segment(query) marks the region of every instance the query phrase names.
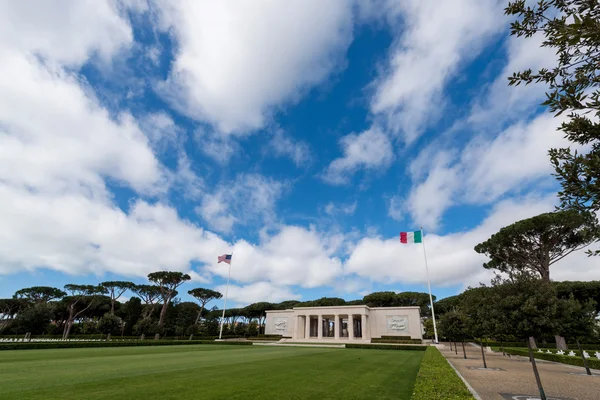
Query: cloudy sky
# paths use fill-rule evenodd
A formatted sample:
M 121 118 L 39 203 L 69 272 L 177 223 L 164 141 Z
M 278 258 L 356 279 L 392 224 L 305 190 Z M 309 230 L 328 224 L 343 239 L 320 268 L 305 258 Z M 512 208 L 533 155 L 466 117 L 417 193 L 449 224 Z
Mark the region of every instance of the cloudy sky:
M 519 69 L 552 65 L 554 54 L 539 47 L 540 40 L 509 37 L 504 1 L 457 0 L 449 1 L 254 0 L 224 1 L 108 0 L 0 1 L 0 297 L 10 296 L 20 287 L 128 279 L 142 284 L 147 273 L 164 269 L 188 272 L 193 278 L 181 291 L 200 286 L 224 290 L 228 266 L 217 263 L 217 255 L 234 251 L 229 298 L 235 304 L 338 296 L 351 300 L 377 290 L 427 290 L 422 246 L 399 244 L 399 232 L 424 228 L 433 292 L 442 298 L 491 277 L 472 248 L 504 225 L 554 208 L 556 188 L 546 150 L 565 143 L 555 128 L 560 122 L 538 106 L 543 99 L 542 87 L 507 88 L 507 76 Z M 553 279 L 600 279 L 600 272 L 584 254 L 574 254 L 552 268 Z

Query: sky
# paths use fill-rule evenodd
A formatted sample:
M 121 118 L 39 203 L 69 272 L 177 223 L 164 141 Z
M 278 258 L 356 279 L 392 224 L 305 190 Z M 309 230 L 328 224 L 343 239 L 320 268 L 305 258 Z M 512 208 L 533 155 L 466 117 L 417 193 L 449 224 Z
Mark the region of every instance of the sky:
M 545 89 L 538 85 L 507 87 L 507 77 L 520 70 L 554 65 L 554 52 L 540 46 L 541 38 L 522 39 L 510 36 L 505 2 L 472 0 L 341 1 L 293 0 L 168 1 L 164 0 L 0 0 L 0 297 L 10 297 L 20 287 L 92 284 L 108 280 L 128 280 L 141 284 L 148 273 L 160 270 L 183 271 L 193 279 L 180 288 L 181 300 L 190 300 L 186 290 L 202 286 L 225 292 L 229 266 L 217 263 L 217 255 L 233 253 L 228 301 L 239 306 L 259 301 L 309 300 L 325 296 L 356 300 L 373 291 L 427 291 L 427 277 L 422 245 L 401 245 L 398 233 L 423 228 L 432 292 L 442 299 L 493 277 L 482 265 L 487 259 L 472 249 L 504 225 L 555 209 L 557 186 L 546 150 L 568 144 L 556 128 L 562 122 L 540 107 Z M 551 277 L 556 280 L 600 280 L 597 261 L 579 252 L 552 266 Z

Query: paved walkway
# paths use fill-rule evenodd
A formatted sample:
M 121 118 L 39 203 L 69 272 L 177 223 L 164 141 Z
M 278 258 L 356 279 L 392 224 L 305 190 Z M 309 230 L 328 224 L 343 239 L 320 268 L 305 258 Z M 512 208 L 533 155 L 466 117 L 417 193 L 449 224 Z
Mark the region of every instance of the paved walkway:
M 531 364 L 527 358 L 515 356 L 510 358 L 499 353 L 485 353 L 488 370 L 469 369 L 468 367 L 483 368 L 482 356 L 480 348 L 470 345 L 465 345 L 467 353 L 467 360 L 463 359 L 462 347 L 459 343 L 458 350 L 458 355 L 446 345 L 445 347 L 440 346 L 440 351 L 458 371 L 483 400 L 504 400 L 509 399 L 524 400 L 540 398 Z M 600 371 L 592 370 L 593 376 L 585 375 L 585 368 L 539 360 L 536 362 L 544 390 L 549 400 L 553 398 L 584 400 L 600 400 Z M 506 396 L 506 394 L 522 395 L 525 397 L 516 397 Z M 502 370 L 492 370 L 497 367 Z

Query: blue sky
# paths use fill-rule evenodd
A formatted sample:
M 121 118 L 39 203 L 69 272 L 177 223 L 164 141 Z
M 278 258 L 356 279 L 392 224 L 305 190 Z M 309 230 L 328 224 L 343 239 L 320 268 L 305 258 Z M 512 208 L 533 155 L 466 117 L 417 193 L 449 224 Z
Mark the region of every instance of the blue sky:
M 556 129 L 560 122 L 539 107 L 544 91 L 540 86 L 508 88 L 506 77 L 516 70 L 553 65 L 554 54 L 539 47 L 540 37 L 527 40 L 510 37 L 503 2 L 467 0 L 434 1 L 289 1 L 174 2 L 137 0 L 8 2 L 0 16 L 0 143 L 0 298 L 22 287 L 125 279 L 143 283 L 148 272 L 166 269 L 190 273 L 193 279 L 180 292 L 200 286 L 223 291 L 228 269 L 215 261 L 220 253 L 235 252 L 229 297 L 232 304 L 339 296 L 349 300 L 377 290 L 427 290 L 422 247 L 399 244 L 399 232 L 424 227 L 433 293 L 443 298 L 492 277 L 473 247 L 503 226 L 554 208 L 556 188 L 546 150 L 566 143 Z M 553 279 L 599 279 L 590 259 L 577 253 L 555 265 Z

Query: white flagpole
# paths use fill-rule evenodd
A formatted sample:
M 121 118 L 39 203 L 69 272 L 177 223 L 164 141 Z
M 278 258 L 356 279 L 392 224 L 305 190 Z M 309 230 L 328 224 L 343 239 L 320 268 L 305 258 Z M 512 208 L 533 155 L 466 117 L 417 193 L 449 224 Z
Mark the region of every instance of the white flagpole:
M 227 283 L 226 290 L 224 298 L 224 304 L 221 323 L 220 327 L 219 340 L 221 340 L 222 336 L 223 327 L 225 314 L 227 300 L 228 290 L 229 283 L 231 274 L 231 265 L 233 258 L 233 253 L 232 251 L 229 265 L 229 270 Z
M 427 260 L 425 246 L 424 236 L 423 232 L 423 228 L 421 226 L 421 240 L 423 247 L 425 263 L 427 278 L 428 287 L 430 300 L 430 304 L 431 308 L 433 324 L 434 331 L 435 343 L 438 343 L 438 337 L 436 324 L 435 317 L 433 301 L 432 297 L 430 281 Z

